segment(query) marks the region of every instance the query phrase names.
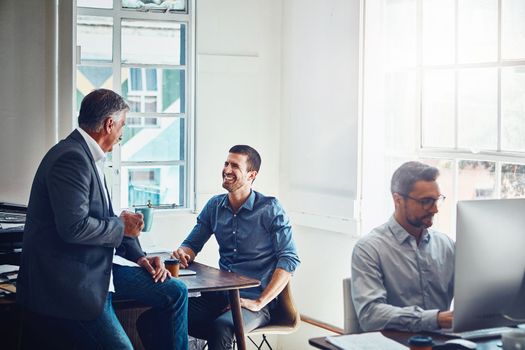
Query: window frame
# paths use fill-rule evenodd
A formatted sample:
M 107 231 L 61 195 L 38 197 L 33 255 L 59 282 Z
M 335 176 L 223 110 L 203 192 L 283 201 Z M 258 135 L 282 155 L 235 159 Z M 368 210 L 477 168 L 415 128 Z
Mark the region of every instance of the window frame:
M 386 87 L 385 77 L 397 73 L 414 74 L 415 95 L 411 105 L 414 109 L 414 134 L 408 136 L 410 145 L 403 144 L 399 150 L 392 146 L 391 141 L 384 142 L 382 150 L 367 150 L 367 146 L 371 149 L 372 141 L 363 140 L 362 150 L 365 166 L 362 171 L 361 178 L 368 178 L 371 173 L 379 170 L 380 174 L 372 176 L 375 181 L 382 179 L 382 188 L 387 191 L 392 173 L 400 162 L 417 159 L 429 159 L 452 161 L 453 193 L 444 193 L 447 197 L 447 201 L 452 200 L 454 209 L 459 197 L 459 163 L 464 160 L 495 162 L 495 185 L 493 198 L 501 198 L 502 180 L 502 165 L 507 164 L 525 165 L 525 152 L 502 150 L 502 69 L 510 67 L 525 67 L 525 57 L 518 59 L 503 59 L 502 54 L 502 0 L 497 0 L 497 58 L 492 62 L 460 63 L 458 55 L 459 27 L 458 0 L 453 0 L 454 8 L 454 62 L 447 64 L 423 64 L 423 0 L 414 0 L 415 8 L 415 56 L 415 64 L 395 66 L 384 65 L 379 69 L 382 73 L 382 88 Z M 497 136 L 497 148 L 493 150 L 477 150 L 458 147 L 458 77 L 461 71 L 476 68 L 493 68 L 497 70 Z M 454 75 L 454 147 L 431 147 L 424 144 L 423 85 L 425 73 L 441 70 L 452 70 Z M 382 90 L 377 84 L 379 80 L 373 67 L 378 58 L 374 52 L 371 56 L 372 62 L 367 59 L 367 49 L 372 50 L 367 42 L 371 35 L 373 43 L 386 46 L 386 37 L 383 33 L 386 21 L 383 16 L 386 0 L 365 1 L 365 15 L 368 9 L 373 10 L 380 19 L 374 19 L 374 24 L 366 25 L 369 17 L 365 17 L 362 40 L 365 42 L 363 99 L 364 111 L 362 115 L 363 121 L 363 136 L 372 135 L 371 130 L 377 127 L 377 122 L 384 122 L 386 140 L 398 138 L 394 125 L 389 125 L 390 120 L 385 113 L 380 116 L 366 110 L 369 105 L 367 94 Z M 384 198 L 383 203 L 378 203 L 379 197 L 369 192 L 374 190 L 374 186 L 362 185 L 363 198 L 367 205 L 360 208 L 364 211 L 376 206 L 382 208 L 382 215 L 392 208 L 389 198 Z M 373 160 L 365 160 L 369 157 L 375 158 L 383 156 L 386 164 L 378 169 L 369 165 Z M 365 229 L 375 226 L 380 221 L 372 215 L 365 220 Z M 456 210 L 452 209 L 450 227 L 455 231 Z M 385 95 L 378 99 L 384 103 Z M 383 113 L 388 107 L 383 105 Z M 373 31 L 370 35 L 367 30 Z M 377 15 L 378 9 L 381 14 Z
M 155 125 L 146 125 L 144 118 L 140 126 L 155 127 L 159 125 L 158 118 L 184 119 L 184 156 L 184 160 L 160 161 L 121 161 L 121 144 L 114 145 L 111 158 L 105 162 L 105 175 L 110 178 L 108 185 L 113 205 L 116 210 L 127 208 L 129 203 L 121 203 L 121 190 L 122 180 L 121 167 L 141 167 L 145 171 L 151 171 L 160 170 L 162 166 L 183 166 L 183 185 L 178 180 L 184 203 L 160 203 L 156 208 L 160 209 L 195 210 L 195 173 L 194 169 L 195 159 L 195 122 L 194 118 L 195 102 L 195 89 L 194 85 L 195 77 L 195 21 L 194 0 L 186 0 L 186 11 L 178 11 L 157 12 L 123 8 L 121 0 L 113 0 L 113 8 L 101 8 L 77 7 L 75 0 L 73 6 L 73 47 L 77 48 L 73 52 L 73 89 L 77 89 L 76 78 L 78 67 L 84 66 L 97 67 L 108 67 L 112 69 L 112 80 L 113 90 L 122 95 L 121 84 L 121 71 L 125 68 L 141 68 L 142 80 L 142 91 L 129 90 L 132 94 L 140 97 L 142 104 L 145 97 L 157 96 L 157 112 L 129 112 L 127 118 L 139 118 L 146 117 L 156 119 Z M 185 25 L 186 36 L 184 45 L 185 55 L 185 63 L 177 65 L 125 63 L 121 62 L 121 24 L 123 20 L 172 21 Z M 77 40 L 76 32 L 78 16 L 98 16 L 112 18 L 113 24 L 112 61 L 81 60 L 81 48 L 76 46 Z M 160 69 L 173 69 L 184 71 L 185 94 L 183 111 L 178 113 L 166 112 L 159 112 L 160 92 L 147 90 L 145 77 L 147 68 Z M 73 111 L 77 114 L 80 107 L 73 101 Z M 157 69 L 157 88 L 162 83 Z

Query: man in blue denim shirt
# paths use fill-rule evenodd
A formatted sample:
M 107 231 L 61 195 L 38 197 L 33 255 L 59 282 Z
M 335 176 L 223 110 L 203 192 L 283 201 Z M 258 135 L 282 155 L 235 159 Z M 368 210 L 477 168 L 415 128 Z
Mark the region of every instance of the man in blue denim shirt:
M 257 151 L 248 145 L 238 145 L 231 148 L 222 172 L 223 186 L 229 193 L 211 197 L 197 219 L 197 223 L 189 235 L 173 255 L 181 260 L 181 266 L 185 267 L 192 262 L 213 233 L 219 245 L 220 261 L 220 269 L 239 273 L 260 280 L 261 286 L 240 291 L 244 329 L 248 332 L 269 322 L 272 302 L 288 283 L 299 262 L 288 218 L 277 199 L 265 196 L 251 189 L 260 167 L 261 159 Z M 209 350 L 232 348 L 234 332 L 232 316 L 229 307 L 227 297 L 223 292 L 202 293 L 200 298 L 191 298 L 189 303 L 188 318 L 190 335 L 207 340 Z

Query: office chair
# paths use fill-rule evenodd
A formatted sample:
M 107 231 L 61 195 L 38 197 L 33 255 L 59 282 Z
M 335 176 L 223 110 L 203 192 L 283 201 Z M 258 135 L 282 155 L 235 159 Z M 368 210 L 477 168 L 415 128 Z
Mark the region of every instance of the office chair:
M 277 306 L 272 310 L 270 322 L 266 325 L 255 329 L 246 334 L 248 338 L 255 346 L 259 350 L 266 344 L 269 349 L 273 350 L 266 337 L 267 334 L 275 334 L 279 335 L 290 334 L 294 332 L 299 328 L 300 320 L 300 315 L 293 302 L 291 292 L 290 281 L 281 292 L 278 297 Z M 262 335 L 262 341 L 258 344 L 250 337 L 255 335 Z
M 361 333 L 362 331 L 360 327 L 357 315 L 355 309 L 352 298 L 351 283 L 351 278 L 344 278 L 343 281 L 343 290 L 344 312 L 344 330 L 345 334 L 352 334 Z

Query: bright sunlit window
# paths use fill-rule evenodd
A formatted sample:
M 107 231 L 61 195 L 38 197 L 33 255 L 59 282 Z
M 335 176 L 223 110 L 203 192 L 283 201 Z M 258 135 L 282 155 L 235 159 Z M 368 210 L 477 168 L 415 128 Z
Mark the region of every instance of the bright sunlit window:
M 114 207 L 123 208 L 144 205 L 149 201 L 158 208 L 186 208 L 190 205 L 188 201 L 190 191 L 189 132 L 191 116 L 190 61 L 190 12 L 186 1 L 77 0 L 76 16 L 76 110 L 80 109 L 80 103 L 84 96 L 95 88 L 106 88 L 114 90 L 123 96 L 131 107 L 121 144 L 115 147 L 106 164 L 106 178 L 111 189 Z
M 393 210 L 388 190 L 390 177 L 395 168 L 405 161 L 417 159 L 436 166 L 442 171 L 439 181 L 442 193 L 448 196 L 435 221 L 435 228 L 455 237 L 455 207 L 458 200 L 525 197 L 525 20 L 525 1 L 516 0 L 366 0 L 365 5 L 364 101 L 363 108 L 364 120 L 363 155 L 365 165 L 363 175 L 364 231 L 381 223 Z M 382 189 L 381 196 L 371 193 Z M 377 159 L 384 160 L 378 165 Z

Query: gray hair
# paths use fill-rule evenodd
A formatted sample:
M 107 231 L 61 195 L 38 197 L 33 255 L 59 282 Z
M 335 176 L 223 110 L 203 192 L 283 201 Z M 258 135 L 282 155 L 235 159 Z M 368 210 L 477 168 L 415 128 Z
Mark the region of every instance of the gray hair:
M 394 173 L 391 180 L 391 194 L 398 193 L 402 195 L 408 195 L 412 191 L 414 184 L 418 181 L 435 181 L 439 175 L 439 170 L 432 166 L 415 161 L 410 161 L 401 165 Z
M 82 101 L 78 118 L 78 123 L 81 128 L 90 131 L 97 132 L 101 130 L 104 121 L 107 117 L 118 118 L 116 115 L 123 111 L 129 110 L 129 106 L 121 96 L 111 90 L 105 89 L 97 89 L 86 95 Z

